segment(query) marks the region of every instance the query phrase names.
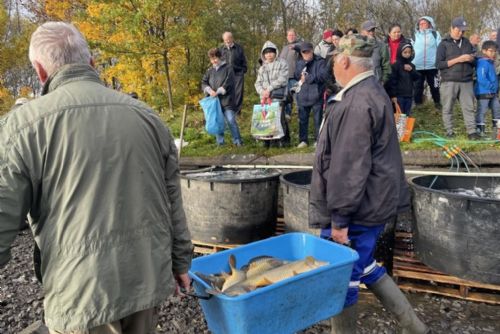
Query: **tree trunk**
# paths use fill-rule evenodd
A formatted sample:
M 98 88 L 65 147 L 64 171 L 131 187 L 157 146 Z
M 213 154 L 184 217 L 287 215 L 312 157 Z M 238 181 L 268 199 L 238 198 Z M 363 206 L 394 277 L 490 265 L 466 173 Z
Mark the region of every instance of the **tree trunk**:
M 163 59 L 165 70 L 167 83 L 168 95 L 169 108 L 171 115 L 173 112 L 173 104 L 172 89 L 170 76 L 169 69 L 168 56 L 168 52 L 165 50 L 163 53 Z

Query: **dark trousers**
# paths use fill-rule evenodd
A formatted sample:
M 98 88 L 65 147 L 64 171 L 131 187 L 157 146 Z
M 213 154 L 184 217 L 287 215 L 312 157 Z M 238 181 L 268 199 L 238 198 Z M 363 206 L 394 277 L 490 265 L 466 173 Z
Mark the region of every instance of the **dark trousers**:
M 305 106 L 299 106 L 299 142 L 304 142 L 308 143 L 308 135 L 309 119 L 310 113 L 312 110 L 313 114 L 315 128 L 315 132 L 314 136 L 315 140 L 318 138 L 319 129 L 321 125 L 322 117 L 322 101 L 316 104 L 312 106 L 303 107 Z
M 235 112 L 238 116 L 241 112 L 243 99 L 244 81 L 244 74 L 243 73 L 234 75 L 235 83 L 234 100 Z
M 440 103 L 440 99 L 438 71 L 437 69 L 431 69 L 429 70 L 419 70 L 418 72 L 420 75 L 419 79 L 414 83 L 414 98 L 415 104 L 422 104 L 423 102 L 424 83 L 426 80 L 430 88 L 430 90 L 434 103 Z
M 407 115 L 408 116 L 410 116 L 412 103 L 412 98 L 410 97 L 397 97 L 397 101 L 401 109 L 401 112 Z

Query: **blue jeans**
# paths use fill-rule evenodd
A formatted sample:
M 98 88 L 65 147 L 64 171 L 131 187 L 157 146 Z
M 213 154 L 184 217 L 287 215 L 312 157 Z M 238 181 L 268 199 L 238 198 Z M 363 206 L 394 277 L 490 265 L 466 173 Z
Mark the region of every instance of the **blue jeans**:
M 412 101 L 412 97 L 397 97 L 397 101 L 401 109 L 402 113 L 407 114 L 405 115 L 410 116 L 411 112 Z
M 241 138 L 238 125 L 236 121 L 235 112 L 229 109 L 225 109 L 223 112 L 225 117 L 226 122 L 228 126 L 232 136 L 234 145 L 235 144 L 242 144 Z M 216 135 L 216 140 L 217 144 L 221 145 L 224 144 L 224 133 L 223 133 Z
M 308 138 L 309 116 L 312 109 L 313 115 L 315 128 L 315 132 L 314 136 L 315 140 L 318 138 L 319 128 L 320 128 L 323 114 L 322 109 L 322 100 L 320 103 L 307 107 L 299 106 L 299 142 L 304 142 L 308 143 Z
M 492 109 L 492 118 L 495 119 L 500 119 L 500 103 L 497 97 L 496 96 L 490 99 L 477 99 L 477 105 L 476 124 L 479 125 L 485 125 L 485 116 L 488 109 Z
M 354 264 L 344 306 L 345 308 L 354 304 L 358 301 L 359 285 L 363 283 L 368 286 L 377 282 L 386 272 L 385 268 L 378 265 L 374 257 L 377 240 L 384 229 L 384 224 L 370 227 L 356 224 L 349 224 L 348 237 L 351 243 L 351 247 L 358 252 L 359 258 Z M 325 239 L 331 235 L 331 229 L 322 229 L 320 236 Z
M 292 107 L 294 98 L 293 96 L 290 102 L 285 104 L 285 114 L 290 115 L 291 117 L 292 111 Z M 289 93 L 291 89 L 297 82 L 298 81 L 292 78 L 290 79 L 288 79 L 288 91 Z

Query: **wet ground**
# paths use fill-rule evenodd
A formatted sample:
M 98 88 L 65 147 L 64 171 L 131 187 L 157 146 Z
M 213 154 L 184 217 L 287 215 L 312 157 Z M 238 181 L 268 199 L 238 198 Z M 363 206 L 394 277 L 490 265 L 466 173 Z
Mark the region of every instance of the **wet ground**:
M 33 241 L 29 231 L 24 231 L 18 237 L 12 250 L 13 258 L 11 262 L 0 271 L 0 333 L 5 334 L 18 333 L 32 323 L 43 318 L 43 295 L 41 288 L 33 274 L 32 267 L 32 247 Z M 465 334 L 488 333 L 500 333 L 500 305 L 490 305 L 482 303 L 459 300 L 419 293 L 411 293 L 407 295 L 415 310 L 430 327 L 433 333 L 460 333 Z M 171 297 L 161 305 L 158 329 L 158 333 L 209 333 L 200 307 L 196 299 Z M 383 309 L 373 295 L 366 291 L 361 294 L 360 307 L 360 313 L 358 321 L 359 328 L 358 333 L 388 334 L 397 333 L 397 326 L 393 317 Z M 301 334 L 310 334 L 329 333 L 329 324 L 321 323 L 301 332 Z

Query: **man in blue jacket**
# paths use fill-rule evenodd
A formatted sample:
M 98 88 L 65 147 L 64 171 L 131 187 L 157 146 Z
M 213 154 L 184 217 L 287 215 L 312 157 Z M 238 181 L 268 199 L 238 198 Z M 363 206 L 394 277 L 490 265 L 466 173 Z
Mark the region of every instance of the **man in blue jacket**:
M 297 62 L 295 73 L 295 78 L 300 86 L 300 90 L 297 94 L 297 103 L 299 111 L 299 143 L 298 148 L 302 148 L 307 147 L 309 143 L 308 137 L 309 117 L 312 110 L 314 122 L 315 127 L 314 140 L 316 141 L 321 123 L 323 114 L 322 110 L 323 100 L 323 96 L 327 74 L 326 67 L 324 59 L 318 56 L 313 53 L 313 45 L 308 42 L 303 42 L 300 46 L 300 51 L 303 58 Z

